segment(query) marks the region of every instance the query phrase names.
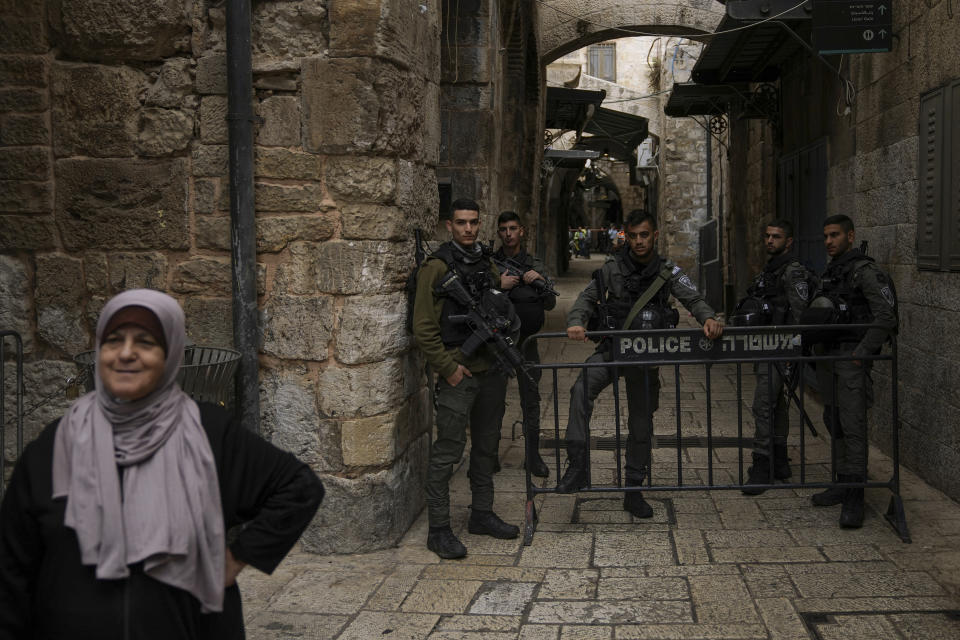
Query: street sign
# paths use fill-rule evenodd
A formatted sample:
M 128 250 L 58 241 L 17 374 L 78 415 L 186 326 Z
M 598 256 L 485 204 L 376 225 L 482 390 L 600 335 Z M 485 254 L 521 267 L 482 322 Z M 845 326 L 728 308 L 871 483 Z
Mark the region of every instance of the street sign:
M 892 50 L 892 0 L 813 0 L 813 25 L 812 36 L 814 48 L 822 55 L 856 53 L 887 52 Z

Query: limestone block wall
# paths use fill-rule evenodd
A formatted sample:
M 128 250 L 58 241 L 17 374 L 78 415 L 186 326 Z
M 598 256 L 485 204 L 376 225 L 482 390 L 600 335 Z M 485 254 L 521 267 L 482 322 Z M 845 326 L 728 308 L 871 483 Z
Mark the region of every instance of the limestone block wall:
M 433 226 L 438 203 L 435 172 L 440 139 L 439 88 L 440 7 L 412 0 L 278 0 L 253 3 L 252 39 L 256 114 L 255 187 L 259 303 L 261 312 L 261 427 L 264 435 L 308 461 L 322 476 L 329 491 L 323 508 L 303 540 L 310 550 L 348 553 L 393 544 L 422 507 L 421 477 L 426 467 L 429 411 L 423 368 L 404 331 L 405 297 L 401 290 L 412 263 L 412 228 Z M 0 276 L 0 326 L 21 331 L 27 344 L 27 405 L 54 391 L 56 400 L 28 417 L 28 438 L 66 404 L 57 390 L 74 370 L 70 356 L 89 348 L 98 311 L 109 296 L 131 287 L 155 287 L 177 296 L 186 311 L 189 337 L 198 344 L 232 345 L 224 4 L 183 0 L 48 0 L 44 2 L 0 2 Z
M 469 198 L 478 202 L 481 208 L 481 238 L 487 241 L 495 238 L 498 199 L 497 182 L 498 175 L 494 161 L 499 155 L 497 132 L 500 118 L 497 81 L 501 59 L 496 53 L 499 43 L 497 33 L 499 26 L 498 3 L 486 0 L 463 0 L 459 2 L 444 2 L 441 29 L 440 51 L 441 81 L 441 137 L 438 178 L 449 182 L 452 199 Z
M 690 118 L 672 118 L 663 114 L 662 106 L 668 97 L 665 93 L 661 98 L 658 123 L 654 130 L 659 130 L 660 139 L 659 208 L 661 252 L 693 275 L 699 273 L 699 227 L 707 220 L 706 133 L 703 127 Z M 674 63 L 661 65 L 661 87 L 672 87 L 673 83 L 687 81 L 702 45 L 665 37 L 661 51 L 669 53 Z
M 960 320 L 960 274 L 918 270 L 916 257 L 917 203 L 918 120 L 920 95 L 960 78 L 960 46 L 956 39 L 960 18 L 948 3 L 911 0 L 898 4 L 894 16 L 894 32 L 900 34 L 900 42 L 893 53 L 855 58 L 850 75 L 858 90 L 852 121 L 856 137 L 856 152 L 852 162 L 832 165 L 830 175 L 836 211 L 848 210 L 857 222 L 859 237 L 870 240 L 870 252 L 894 277 L 900 302 L 900 385 L 901 449 L 904 463 L 952 497 L 960 500 L 960 405 L 955 392 L 960 383 L 956 362 L 960 355 L 960 340 L 948 328 Z M 880 395 L 873 426 L 878 444 L 890 441 L 889 394 Z M 875 384 L 890 387 L 880 374 Z

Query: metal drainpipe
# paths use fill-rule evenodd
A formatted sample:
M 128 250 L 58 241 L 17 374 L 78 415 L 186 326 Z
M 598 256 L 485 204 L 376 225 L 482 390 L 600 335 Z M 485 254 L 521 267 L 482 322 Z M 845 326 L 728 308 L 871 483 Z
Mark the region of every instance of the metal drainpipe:
M 251 49 L 251 0 L 228 0 L 226 11 L 228 110 L 232 280 L 233 303 L 232 308 L 234 345 L 241 355 L 237 374 L 238 416 L 244 427 L 259 433 L 259 368 L 258 357 L 259 341 L 256 281 L 256 255 L 253 168 L 252 58 Z

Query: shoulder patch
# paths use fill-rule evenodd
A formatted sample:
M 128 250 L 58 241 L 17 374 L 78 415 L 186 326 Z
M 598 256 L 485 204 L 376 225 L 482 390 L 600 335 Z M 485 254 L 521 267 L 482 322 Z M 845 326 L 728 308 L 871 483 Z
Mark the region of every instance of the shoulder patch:
M 881 288 L 880 291 L 881 294 L 890 307 L 895 307 L 895 298 L 893 293 L 889 285 L 888 285 Z
M 808 300 L 810 293 L 808 283 L 804 280 L 799 280 L 794 283 L 794 287 L 797 292 L 798 296 L 805 301 Z
M 677 280 L 680 284 L 694 291 L 696 288 L 689 276 L 684 274 Z

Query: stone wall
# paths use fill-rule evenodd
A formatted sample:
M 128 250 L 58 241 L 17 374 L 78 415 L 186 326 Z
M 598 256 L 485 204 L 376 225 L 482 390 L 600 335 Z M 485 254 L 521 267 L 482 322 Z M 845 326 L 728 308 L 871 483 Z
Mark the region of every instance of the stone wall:
M 699 274 L 699 228 L 707 219 L 706 140 L 707 134 L 702 126 L 690 118 L 672 118 L 664 115 L 661 105 L 657 124 L 652 129 L 660 132 L 658 214 L 660 222 L 660 251 L 691 274 Z M 660 59 L 670 50 L 673 63 L 661 65 L 661 88 L 672 87 L 673 83 L 687 81 L 702 46 L 697 43 L 682 44 L 676 39 L 665 38 L 661 45 Z M 665 94 L 661 98 L 664 105 L 669 95 Z
M 404 332 L 405 296 L 400 290 L 412 265 L 411 228 L 434 226 L 438 200 L 435 173 L 439 158 L 440 10 L 436 3 L 401 0 L 279 0 L 254 3 L 252 39 L 256 114 L 255 191 L 259 302 L 262 316 L 261 401 L 263 435 L 307 460 L 324 478 L 328 498 L 303 541 L 313 551 L 351 552 L 390 545 L 405 531 L 423 504 L 420 482 L 426 466 L 429 408 L 423 369 Z M 0 262 L 0 326 L 20 331 L 26 340 L 28 405 L 59 388 L 74 370 L 69 357 L 90 347 L 96 315 L 108 296 L 132 287 L 155 287 L 177 296 L 186 310 L 189 338 L 202 345 L 232 345 L 224 4 L 181 0 L 49 0 L 45 2 L 0 2 Z M 61 394 L 28 418 L 28 438 L 66 406 Z M 7 461 L 15 455 L 8 437 Z
M 960 77 L 960 48 L 955 37 L 959 18 L 946 2 L 929 3 L 911 0 L 895 6 L 893 31 L 899 36 L 891 53 L 845 57 L 844 70 L 853 83 L 857 94 L 846 115 L 836 74 L 803 56 L 796 58 L 782 82 L 785 126 L 782 142 L 773 154 L 756 144 L 760 131 L 734 139 L 735 152 L 750 157 L 755 164 L 776 162 L 779 155 L 826 138 L 828 158 L 827 210 L 822 214 L 845 213 L 855 220 L 858 240 L 869 240 L 869 252 L 893 278 L 898 292 L 900 316 L 899 355 L 900 449 L 903 463 L 949 495 L 960 500 L 960 409 L 955 392 L 960 384 L 956 362 L 960 355 L 960 342 L 950 328 L 960 322 L 960 274 L 918 270 L 916 257 L 918 125 L 920 95 Z M 874 443 L 889 452 L 891 440 L 891 384 L 888 364 L 879 364 L 873 373 L 877 403 L 870 418 Z M 731 190 L 745 192 L 747 201 L 770 203 L 772 190 L 769 172 L 752 179 L 733 179 Z
M 497 194 L 497 173 L 493 159 L 499 157 L 496 134 L 499 112 L 495 88 L 499 70 L 500 57 L 496 53 L 499 16 L 494 3 L 483 0 L 465 0 L 444 3 L 441 27 L 441 112 L 441 137 L 438 178 L 449 181 L 453 199 L 470 197 L 481 205 L 481 235 L 488 240 L 495 237 Z

